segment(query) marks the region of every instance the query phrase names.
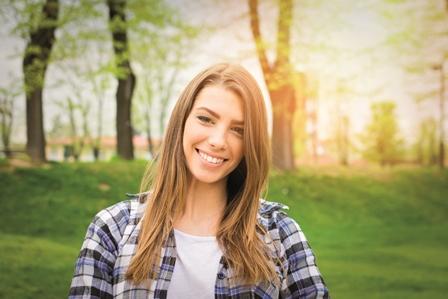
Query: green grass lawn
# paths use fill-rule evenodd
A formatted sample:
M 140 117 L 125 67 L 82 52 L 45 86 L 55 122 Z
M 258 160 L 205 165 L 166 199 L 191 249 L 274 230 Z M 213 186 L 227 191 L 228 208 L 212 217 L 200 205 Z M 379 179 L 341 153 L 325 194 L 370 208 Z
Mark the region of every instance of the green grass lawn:
M 445 298 L 448 291 L 448 171 L 441 172 L 436 169 L 401 168 L 391 169 L 356 169 L 332 167 L 328 168 L 303 168 L 296 172 L 284 174 L 273 173 L 267 199 L 284 203 L 290 207 L 290 215 L 298 221 L 305 233 L 317 257 L 318 264 L 333 298 Z M 1 207 L 0 212 L 0 298 L 63 298 L 67 295 L 75 260 L 88 224 L 97 211 L 125 198 L 125 192 L 138 192 L 140 179 L 145 166 L 143 162 L 128 163 L 118 161 L 111 163 L 66 164 L 53 164 L 39 168 L 9 168 L 5 162 L 0 164 Z

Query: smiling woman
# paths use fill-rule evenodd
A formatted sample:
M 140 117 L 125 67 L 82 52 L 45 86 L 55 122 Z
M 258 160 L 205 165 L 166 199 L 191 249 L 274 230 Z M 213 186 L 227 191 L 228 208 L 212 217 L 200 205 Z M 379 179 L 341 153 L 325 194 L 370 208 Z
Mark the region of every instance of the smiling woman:
M 76 265 L 70 291 L 71 298 L 304 298 L 328 298 L 328 292 L 315 262 L 315 257 L 297 223 L 286 215 L 281 204 L 259 199 L 267 183 L 270 158 L 266 112 L 261 92 L 254 79 L 245 69 L 237 65 L 217 64 L 198 74 L 185 88 L 174 108 L 159 155 L 154 164 L 150 164 L 142 182 L 141 193 L 127 201 L 119 203 L 98 213 L 90 225 Z
M 206 87 L 200 91 L 197 97 L 189 116 L 186 121 L 183 137 L 183 148 L 187 165 L 192 177 L 192 182 L 196 181 L 206 183 L 222 184 L 221 190 L 225 190 L 226 177 L 236 168 L 241 161 L 243 154 L 243 129 L 241 125 L 243 122 L 243 112 L 242 101 L 238 95 L 222 86 L 218 85 Z

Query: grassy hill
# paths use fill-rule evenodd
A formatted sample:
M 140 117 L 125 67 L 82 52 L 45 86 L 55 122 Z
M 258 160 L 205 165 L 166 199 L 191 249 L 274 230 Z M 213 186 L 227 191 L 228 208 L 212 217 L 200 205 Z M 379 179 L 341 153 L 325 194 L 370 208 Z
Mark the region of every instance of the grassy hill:
M 448 171 L 441 172 L 435 169 L 404 168 L 388 169 L 351 169 L 332 167 L 328 168 L 303 168 L 296 172 L 284 174 L 273 173 L 267 199 L 284 203 L 290 207 L 289 214 L 299 222 L 316 254 L 319 267 L 327 283 L 333 298 L 444 298 L 448 292 L 448 219 Z M 0 298 L 65 298 L 67 294 L 75 261 L 88 224 L 97 211 L 125 198 L 125 192 L 137 192 L 145 164 L 137 161 L 129 163 L 123 162 L 76 164 L 54 164 L 39 168 L 11 168 L 5 163 L 0 164 L 0 270 Z

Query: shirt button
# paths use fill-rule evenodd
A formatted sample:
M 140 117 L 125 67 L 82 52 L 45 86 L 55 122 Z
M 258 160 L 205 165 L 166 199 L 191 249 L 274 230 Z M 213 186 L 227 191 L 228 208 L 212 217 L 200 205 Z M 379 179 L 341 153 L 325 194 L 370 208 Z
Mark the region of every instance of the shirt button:
M 222 273 L 218 273 L 218 279 L 222 280 L 223 279 L 225 278 L 225 275 Z

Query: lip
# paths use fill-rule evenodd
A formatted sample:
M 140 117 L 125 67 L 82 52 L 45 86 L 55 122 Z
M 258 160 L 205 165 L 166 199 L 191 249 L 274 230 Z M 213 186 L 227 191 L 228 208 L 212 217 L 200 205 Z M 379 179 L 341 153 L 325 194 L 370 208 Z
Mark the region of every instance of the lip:
M 201 150 L 197 148 L 195 148 L 196 151 L 199 155 L 199 151 L 204 153 L 209 156 L 213 158 L 220 159 L 224 160 L 225 163 L 228 159 L 227 159 L 223 157 L 214 155 L 207 152 L 203 150 Z

